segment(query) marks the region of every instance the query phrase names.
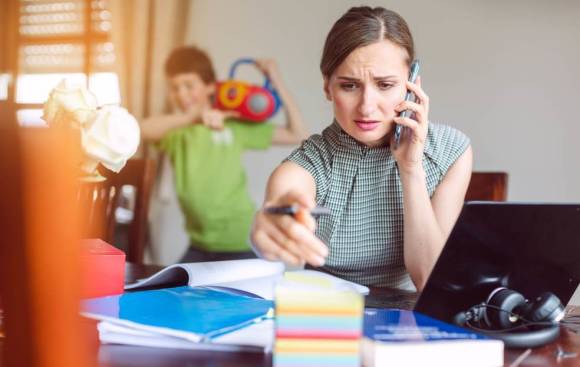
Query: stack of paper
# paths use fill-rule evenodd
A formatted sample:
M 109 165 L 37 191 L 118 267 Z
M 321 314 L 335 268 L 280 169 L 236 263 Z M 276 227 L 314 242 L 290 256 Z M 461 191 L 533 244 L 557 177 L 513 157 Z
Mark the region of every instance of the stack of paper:
M 99 325 L 99 337 L 102 342 L 190 349 L 220 348 L 232 344 L 242 347 L 268 349 L 271 337 L 259 340 L 241 340 L 232 336 L 237 331 L 253 329 L 257 325 L 272 318 L 272 301 L 245 295 L 235 290 L 216 287 L 176 287 L 157 290 L 149 290 L 86 300 L 82 302 L 83 315 L 106 322 Z
M 274 367 L 299 366 L 351 366 L 356 367 L 360 366 L 359 353 L 364 304 L 363 297 L 351 284 L 334 282 L 330 279 L 319 274 L 303 272 L 299 273 L 287 273 L 275 290 L 276 318 L 276 339 L 274 353 Z

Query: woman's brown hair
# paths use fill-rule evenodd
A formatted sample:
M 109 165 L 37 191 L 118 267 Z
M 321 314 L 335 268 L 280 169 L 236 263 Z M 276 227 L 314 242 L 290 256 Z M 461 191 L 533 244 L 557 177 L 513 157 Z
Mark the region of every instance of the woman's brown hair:
M 351 8 L 339 19 L 335 23 L 327 36 L 320 64 L 320 68 L 324 77 L 330 78 L 334 71 L 353 50 L 385 39 L 390 41 L 406 50 L 408 55 L 407 64 L 410 65 L 415 56 L 413 39 L 406 21 L 396 12 L 380 7 L 372 8 L 367 6 Z

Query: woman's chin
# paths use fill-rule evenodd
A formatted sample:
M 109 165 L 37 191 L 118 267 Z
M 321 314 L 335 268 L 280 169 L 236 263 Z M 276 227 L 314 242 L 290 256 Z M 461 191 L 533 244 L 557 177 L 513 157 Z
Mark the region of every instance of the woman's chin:
M 386 133 L 384 132 L 364 131 L 366 132 L 358 132 L 353 135 L 351 135 L 354 139 L 363 144 L 370 147 L 374 147 L 382 145 L 385 141 Z

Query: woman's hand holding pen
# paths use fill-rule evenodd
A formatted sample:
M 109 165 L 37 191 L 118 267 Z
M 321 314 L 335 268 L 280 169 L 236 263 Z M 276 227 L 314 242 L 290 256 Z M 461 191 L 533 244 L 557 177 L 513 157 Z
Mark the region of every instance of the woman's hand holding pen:
M 404 101 L 394 108 L 397 113 L 407 110 L 412 112 L 411 117 L 395 117 L 394 122 L 405 127 L 402 134 L 400 145 L 392 152 L 395 158 L 400 170 L 411 171 L 417 168 L 422 168 L 422 159 L 428 128 L 429 98 L 421 87 L 421 78 L 419 75 L 416 84 L 407 81 L 406 87 L 415 94 L 416 99 L 415 102 L 411 101 Z M 394 137 L 391 140 L 391 146 L 394 146 Z
M 290 265 L 297 266 L 307 263 L 314 266 L 322 266 L 328 253 L 328 248 L 314 233 L 316 226 L 316 222 L 310 211 L 315 205 L 314 201 L 303 196 L 298 193 L 289 193 L 274 202 L 265 203 L 265 208 L 285 206 L 292 206 L 297 208 L 294 215 L 269 214 L 264 208 L 257 213 L 252 230 L 251 238 L 254 246 L 263 257 L 269 260 L 280 260 Z

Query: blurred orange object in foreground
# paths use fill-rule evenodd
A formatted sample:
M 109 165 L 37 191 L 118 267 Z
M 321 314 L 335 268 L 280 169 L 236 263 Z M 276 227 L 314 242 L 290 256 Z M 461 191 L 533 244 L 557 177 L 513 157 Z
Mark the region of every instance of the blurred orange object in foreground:
M 4 342 L 3 366 L 47 366 L 70 367 L 95 365 L 96 361 L 89 359 L 87 334 L 83 332 L 79 310 L 80 275 L 79 258 L 79 209 L 77 203 L 78 179 L 77 166 L 80 156 L 78 136 L 66 129 L 40 128 L 9 128 L 0 139 L 0 169 L 6 180 L 0 187 L 0 233 L 4 239 L 0 255 L 2 294 L 6 338 Z M 7 127 L 11 122 L 2 121 Z

